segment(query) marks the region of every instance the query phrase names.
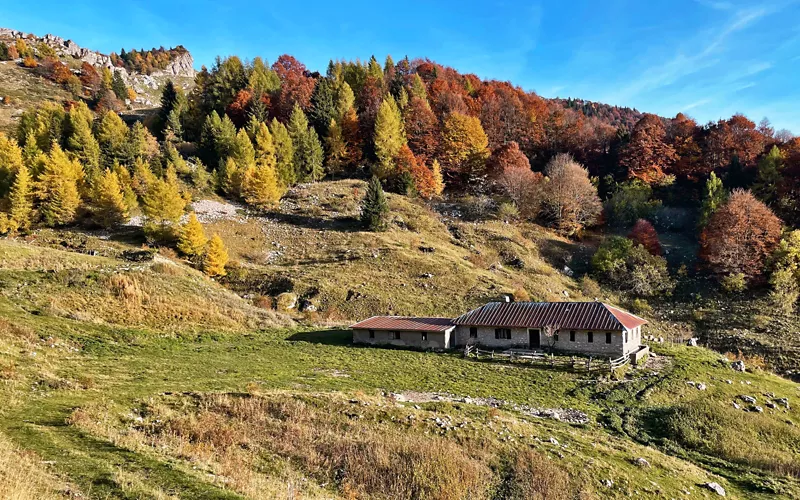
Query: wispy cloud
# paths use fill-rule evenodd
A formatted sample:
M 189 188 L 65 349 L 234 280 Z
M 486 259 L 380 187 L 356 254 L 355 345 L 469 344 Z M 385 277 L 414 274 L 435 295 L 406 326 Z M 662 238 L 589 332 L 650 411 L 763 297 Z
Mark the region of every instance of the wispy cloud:
M 681 109 L 681 111 L 686 112 L 698 107 L 702 106 L 711 102 L 711 99 L 703 99 L 699 100 L 684 106 Z

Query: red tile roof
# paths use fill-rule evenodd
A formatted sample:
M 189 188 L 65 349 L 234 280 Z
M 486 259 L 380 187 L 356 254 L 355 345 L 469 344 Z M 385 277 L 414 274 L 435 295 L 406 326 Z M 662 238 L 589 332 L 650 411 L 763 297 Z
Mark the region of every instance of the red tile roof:
M 352 329 L 367 329 L 384 330 L 407 331 L 426 331 L 430 332 L 439 331 L 443 332 L 455 327 L 451 318 L 441 318 L 433 317 L 429 318 L 413 317 L 389 316 L 374 316 L 351 326 Z
M 492 302 L 471 311 L 453 320 L 455 325 L 506 327 L 543 327 L 549 325 L 557 326 L 561 329 L 606 330 L 614 330 L 631 329 L 647 323 L 644 319 L 600 302 Z

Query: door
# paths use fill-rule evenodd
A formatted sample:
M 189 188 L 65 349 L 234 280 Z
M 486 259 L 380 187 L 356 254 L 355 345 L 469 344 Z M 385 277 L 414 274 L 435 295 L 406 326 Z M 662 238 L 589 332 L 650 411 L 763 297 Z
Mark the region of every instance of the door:
M 529 329 L 529 347 L 532 349 L 537 349 L 541 347 L 540 338 L 540 329 Z

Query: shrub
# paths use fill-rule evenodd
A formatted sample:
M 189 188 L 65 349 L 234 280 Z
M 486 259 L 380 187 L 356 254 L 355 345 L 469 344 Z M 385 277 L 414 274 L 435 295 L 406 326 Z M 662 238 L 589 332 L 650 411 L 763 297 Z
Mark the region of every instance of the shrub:
M 582 294 L 587 297 L 596 298 L 601 296 L 602 292 L 599 284 L 593 279 L 589 275 L 584 275 L 580 281 L 580 286 Z
M 389 209 L 385 194 L 378 178 L 373 176 L 369 183 L 367 191 L 363 200 L 361 210 L 361 221 L 364 227 L 371 231 L 382 231 L 387 229 L 388 225 L 388 221 Z
M 542 187 L 542 203 L 541 210 L 542 216 L 560 230 L 568 234 L 574 234 L 580 232 L 585 226 L 593 224 L 597 219 L 602 209 L 601 203 L 597 195 L 597 189 L 590 181 L 588 171 L 568 154 L 558 154 L 546 166 L 545 172 L 547 180 Z
M 519 210 L 515 204 L 510 202 L 501 202 L 498 207 L 496 213 L 498 219 L 505 221 L 518 219 L 520 214 Z
M 636 220 L 650 218 L 661 205 L 660 200 L 652 200 L 652 188 L 638 179 L 630 182 L 619 185 L 614 193 L 606 202 L 604 206 L 606 217 L 611 225 L 620 226 L 628 226 L 636 221 Z
M 604 240 L 592 258 L 592 268 L 596 275 L 602 280 L 620 290 L 644 296 L 652 296 L 671 292 L 674 288 L 674 284 L 669 275 L 666 261 L 663 257 L 652 255 L 642 245 L 636 245 L 629 239 L 616 236 L 612 236 Z
M 641 245 L 653 255 L 662 255 L 662 248 L 655 230 L 651 223 L 644 219 L 638 219 L 628 236 L 636 245 Z
M 721 282 L 721 286 L 724 291 L 731 294 L 735 293 L 739 293 L 745 290 L 747 287 L 745 276 L 743 273 L 732 273 L 722 278 Z
M 520 286 L 515 289 L 513 293 L 514 301 L 517 302 L 529 302 L 531 299 L 529 294 L 524 288 Z
M 652 308 L 648 302 L 644 299 L 636 298 L 630 304 L 631 311 L 637 314 L 646 314 L 652 312 Z

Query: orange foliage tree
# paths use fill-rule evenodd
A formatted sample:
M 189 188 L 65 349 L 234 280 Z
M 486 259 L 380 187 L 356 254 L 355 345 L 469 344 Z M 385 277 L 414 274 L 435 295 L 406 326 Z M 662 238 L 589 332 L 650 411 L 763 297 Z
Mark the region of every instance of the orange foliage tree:
M 700 237 L 700 256 L 711 271 L 723 277 L 740 273 L 753 282 L 763 275 L 767 260 L 776 248 L 781 236 L 781 221 L 766 205 L 753 196 L 751 192 L 742 190 L 734 190 L 727 203 L 718 209 L 712 216 Z
M 677 157 L 674 148 L 665 141 L 666 131 L 661 119 L 657 115 L 647 114 L 635 125 L 630 140 L 621 153 L 620 164 L 628 170 L 628 177 L 632 179 L 639 179 L 649 184 L 657 183 L 665 178 L 665 170 L 669 168 Z

